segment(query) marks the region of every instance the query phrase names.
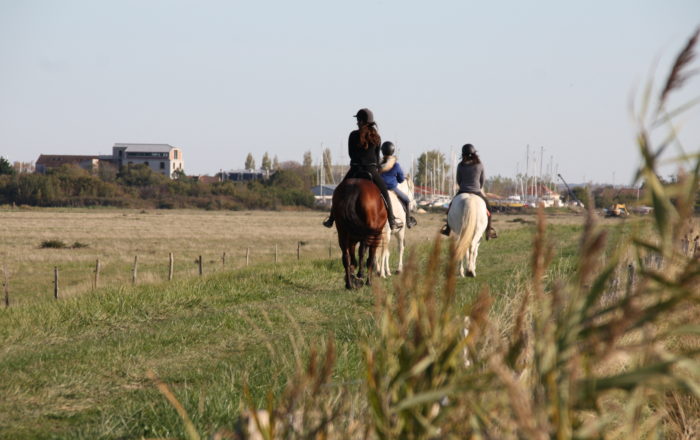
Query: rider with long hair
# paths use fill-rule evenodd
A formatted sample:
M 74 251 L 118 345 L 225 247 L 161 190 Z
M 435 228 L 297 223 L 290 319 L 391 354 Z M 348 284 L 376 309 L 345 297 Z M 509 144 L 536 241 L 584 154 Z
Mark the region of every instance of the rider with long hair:
M 486 205 L 488 217 L 488 222 L 486 232 L 486 240 L 497 238 L 497 234 L 491 225 L 491 207 L 483 191 L 483 185 L 485 181 L 484 167 L 479 157 L 475 148 L 472 144 L 465 144 L 462 148 L 462 159 L 457 168 L 456 179 L 459 189 L 455 196 L 464 193 L 474 194 L 482 198 Z M 442 235 L 450 235 L 450 226 L 446 223 L 441 230 Z
M 348 143 L 348 152 L 351 162 L 349 171 L 343 180 L 350 178 L 370 177 L 380 190 L 388 213 L 388 219 L 391 229 L 398 229 L 404 225 L 394 217 L 386 185 L 379 173 L 379 166 L 381 138 L 377 130 L 372 111 L 366 108 L 362 108 L 356 114 L 358 129 L 350 132 Z M 332 213 L 322 224 L 328 228 L 332 227 L 335 220 Z

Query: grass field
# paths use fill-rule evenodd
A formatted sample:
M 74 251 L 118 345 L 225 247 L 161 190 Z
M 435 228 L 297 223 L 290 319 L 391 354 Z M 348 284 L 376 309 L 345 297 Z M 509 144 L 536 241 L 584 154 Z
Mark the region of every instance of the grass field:
M 274 262 L 276 247 L 278 263 L 296 261 L 298 245 L 301 259 L 321 259 L 339 256 L 335 232 L 319 226 L 324 214 L 319 212 L 298 212 L 155 210 L 1 209 L 0 214 L 0 271 L 5 268 L 8 275 L 11 305 L 53 300 L 54 266 L 59 270 L 59 297 L 68 297 L 92 291 L 96 261 L 100 260 L 99 287 L 122 286 L 131 283 L 134 258 L 138 256 L 137 283 L 152 283 L 167 280 L 169 269 L 169 252 L 174 254 L 174 279 L 184 279 L 198 275 L 197 257 L 202 256 L 204 273 L 245 267 L 247 249 L 249 265 Z M 408 234 L 408 245 L 432 241 L 443 220 L 439 214 L 420 215 L 421 224 Z M 533 221 L 532 216 L 503 216 L 494 223 L 499 230 L 517 229 Z M 48 240 L 58 240 L 68 245 L 66 249 L 41 248 L 41 243 Z M 559 224 L 580 223 L 580 216 L 556 216 L 553 221 Z M 70 248 L 76 242 L 87 246 L 82 248 Z
M 323 228 L 311 228 L 323 216 L 319 213 L 281 213 L 209 211 L 75 210 L 0 210 L 0 233 L 3 239 L 0 249 L 0 264 L 5 264 L 9 275 L 13 305 L 50 299 L 53 295 L 53 267 L 59 267 L 61 296 L 68 297 L 92 290 L 96 260 L 101 259 L 100 286 L 117 286 L 131 283 L 134 257 L 138 256 L 138 283 L 159 282 L 168 278 L 169 252 L 174 254 L 174 279 L 182 279 L 198 275 L 197 258 L 202 255 L 204 273 L 242 267 L 246 265 L 246 248 L 250 249 L 249 261 L 251 265 L 273 261 L 277 245 L 279 263 L 296 259 L 297 243 L 301 242 L 301 254 L 303 258 L 318 258 L 328 256 L 329 244 L 334 238 L 332 232 Z M 70 246 L 76 242 L 87 244 L 85 248 L 43 249 L 39 246 L 46 240 L 59 240 Z M 225 265 L 221 261 L 225 252 L 226 256 Z
M 244 383 L 249 383 L 254 399 L 263 407 L 267 392 L 277 392 L 296 368 L 296 359 L 314 345 L 332 336 L 339 354 L 332 380 L 339 387 L 356 387 L 362 364 L 359 342 L 375 332 L 372 289 L 346 292 L 333 231 L 320 227 L 321 212 L 205 212 L 193 211 L 34 210 L 0 212 L 3 241 L 0 253 L 11 274 L 12 307 L 0 311 L 0 396 L 0 438 L 101 438 L 184 437 L 182 422 L 145 375 L 152 369 L 177 393 L 201 433 L 211 433 L 219 427 L 230 427 L 238 413 Z M 495 221 L 501 237 L 481 245 L 476 279 L 458 280 L 458 302 L 470 302 L 485 285 L 495 297 L 494 314 L 520 292 L 528 275 L 534 225 L 530 216 L 501 216 Z M 561 216 L 549 219 L 556 258 L 551 269 L 564 276 L 573 269 L 582 217 Z M 431 214 L 418 217 L 420 225 L 409 232 L 409 246 L 423 262 L 443 217 Z M 66 297 L 56 302 L 51 299 L 51 270 L 54 265 L 62 266 Z M 87 249 L 39 249 L 40 241 L 48 239 L 87 242 Z M 91 270 L 98 256 L 105 262 L 103 287 L 90 293 Z M 143 283 L 130 285 L 130 264 L 138 253 Z M 178 265 L 174 282 L 166 282 L 168 252 L 175 252 Z M 193 261 L 200 253 L 207 262 L 204 278 L 197 277 Z M 251 247 L 251 267 L 245 268 L 245 247 Z M 296 261 L 296 242 L 303 241 L 301 261 Z M 280 262 L 273 264 L 275 243 L 280 250 Z M 229 255 L 226 266 L 221 268 L 221 253 Z M 377 284 L 391 290 L 392 280 Z M 334 258 L 327 258 L 330 241 Z

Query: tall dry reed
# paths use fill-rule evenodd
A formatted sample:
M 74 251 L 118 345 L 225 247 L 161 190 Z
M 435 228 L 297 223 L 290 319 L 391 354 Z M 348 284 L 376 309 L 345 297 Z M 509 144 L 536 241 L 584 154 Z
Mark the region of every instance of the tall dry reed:
M 647 88 L 640 106 L 638 144 L 643 162 L 638 174 L 648 187 L 654 214 L 651 224 L 632 234 L 617 250 L 606 256 L 607 232 L 597 226 L 594 213 L 589 210 L 580 243 L 578 265 L 572 277 L 550 280 L 552 254 L 543 213 L 540 209 L 533 245 L 530 282 L 505 309 L 508 316 L 494 319 L 490 294 L 484 290 L 468 308 L 458 308 L 453 249 L 446 259 L 437 239 L 425 268 L 419 271 L 414 257 L 404 273 L 389 292 L 376 290 L 377 331 L 364 345 L 365 374 L 359 393 L 332 386 L 331 380 L 335 356 L 331 339 L 323 351 L 313 350 L 280 397 L 269 396 L 267 409 L 247 408 L 248 419 L 238 431 L 220 430 L 214 438 L 363 438 L 396 439 L 468 438 L 472 439 L 667 438 L 690 439 L 700 436 L 700 323 L 700 260 L 687 247 L 698 194 L 700 175 L 700 155 L 682 157 L 693 166 L 673 185 L 664 185 L 657 176 L 658 160 L 672 139 L 653 147 L 650 133 L 689 106 L 666 111 L 667 99 L 689 76 L 687 69 L 693 58 L 698 35 L 696 31 L 678 57 L 655 105 L 651 105 L 652 87 Z M 628 276 L 620 288 L 620 274 Z

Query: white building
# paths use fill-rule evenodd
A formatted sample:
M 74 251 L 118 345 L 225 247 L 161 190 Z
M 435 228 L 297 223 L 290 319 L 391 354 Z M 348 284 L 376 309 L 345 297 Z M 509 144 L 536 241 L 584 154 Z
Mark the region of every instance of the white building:
M 148 166 L 154 171 L 165 175 L 172 178 L 175 171 L 184 169 L 184 163 L 181 149 L 167 144 L 147 144 L 115 143 L 113 147 L 113 151 L 112 160 L 117 167 L 129 165 L 144 164 Z

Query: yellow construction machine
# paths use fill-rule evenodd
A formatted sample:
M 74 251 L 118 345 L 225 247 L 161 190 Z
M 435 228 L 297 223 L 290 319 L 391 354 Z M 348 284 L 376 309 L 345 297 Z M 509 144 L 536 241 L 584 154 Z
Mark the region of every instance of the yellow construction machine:
M 605 217 L 625 217 L 629 216 L 629 212 L 627 209 L 625 204 L 615 203 L 605 210 Z

